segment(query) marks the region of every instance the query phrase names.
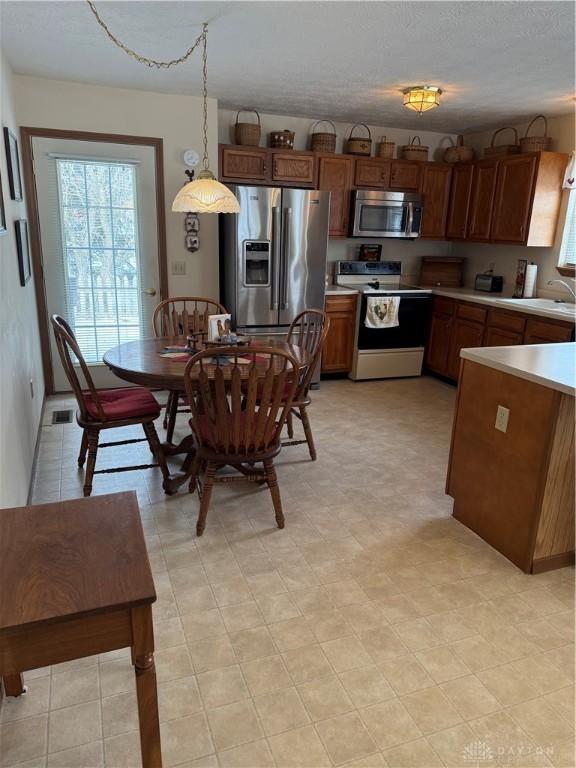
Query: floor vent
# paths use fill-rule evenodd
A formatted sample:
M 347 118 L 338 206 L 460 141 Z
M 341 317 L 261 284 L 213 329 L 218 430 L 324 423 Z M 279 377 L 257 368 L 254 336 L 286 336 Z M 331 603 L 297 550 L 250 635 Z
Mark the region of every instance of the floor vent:
M 57 410 L 52 413 L 52 424 L 54 425 L 70 423 L 72 422 L 72 418 L 73 410 Z

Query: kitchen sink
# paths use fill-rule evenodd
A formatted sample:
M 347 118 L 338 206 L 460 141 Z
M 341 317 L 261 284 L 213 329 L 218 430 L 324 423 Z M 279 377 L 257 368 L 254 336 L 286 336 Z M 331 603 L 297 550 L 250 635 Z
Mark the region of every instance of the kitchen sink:
M 525 307 L 527 308 L 540 309 L 557 312 L 570 318 L 574 318 L 576 311 L 576 304 L 567 302 L 557 302 L 553 299 L 537 298 L 516 299 L 510 298 L 501 298 L 497 302 L 508 305 L 514 305 L 518 308 Z

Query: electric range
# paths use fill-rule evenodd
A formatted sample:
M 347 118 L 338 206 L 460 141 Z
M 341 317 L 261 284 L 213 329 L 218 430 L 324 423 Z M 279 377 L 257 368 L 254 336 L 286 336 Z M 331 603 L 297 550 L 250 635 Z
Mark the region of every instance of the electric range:
M 353 365 L 350 377 L 355 380 L 417 376 L 421 375 L 425 346 L 428 334 L 431 310 L 431 291 L 402 283 L 401 261 L 370 262 L 350 261 L 338 261 L 336 265 L 335 281 L 337 285 L 353 288 L 361 294 L 358 309 Z M 398 317 L 399 325 L 395 327 L 375 329 L 366 327 L 365 322 L 368 296 L 398 296 L 400 300 Z

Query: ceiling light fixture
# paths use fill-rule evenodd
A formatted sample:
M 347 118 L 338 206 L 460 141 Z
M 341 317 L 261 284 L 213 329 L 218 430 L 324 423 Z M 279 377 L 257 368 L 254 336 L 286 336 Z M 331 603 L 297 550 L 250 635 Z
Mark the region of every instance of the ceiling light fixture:
M 428 85 L 420 85 L 418 86 L 412 86 L 403 90 L 403 102 L 404 106 L 421 114 L 424 112 L 439 106 L 442 91 L 439 87 Z

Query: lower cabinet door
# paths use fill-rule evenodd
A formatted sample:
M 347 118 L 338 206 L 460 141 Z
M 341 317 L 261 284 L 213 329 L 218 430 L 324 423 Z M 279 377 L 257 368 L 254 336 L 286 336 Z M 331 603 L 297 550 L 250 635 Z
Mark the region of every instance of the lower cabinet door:
M 322 356 L 321 371 L 327 373 L 348 373 L 352 368 L 353 355 L 356 330 L 356 307 L 357 299 L 356 295 L 329 296 L 329 294 L 326 298 L 326 311 L 330 320 L 330 326 Z
M 438 374 L 447 374 L 448 358 L 452 325 L 452 317 L 440 314 L 433 314 L 432 316 L 428 344 L 426 350 L 426 366 Z
M 449 354 L 447 376 L 454 380 L 458 380 L 460 365 L 460 351 L 464 348 L 479 347 L 483 345 L 484 325 L 457 318 L 454 322 Z
M 523 337 L 522 333 L 491 327 L 487 327 L 484 339 L 484 346 L 503 346 L 522 345 Z

